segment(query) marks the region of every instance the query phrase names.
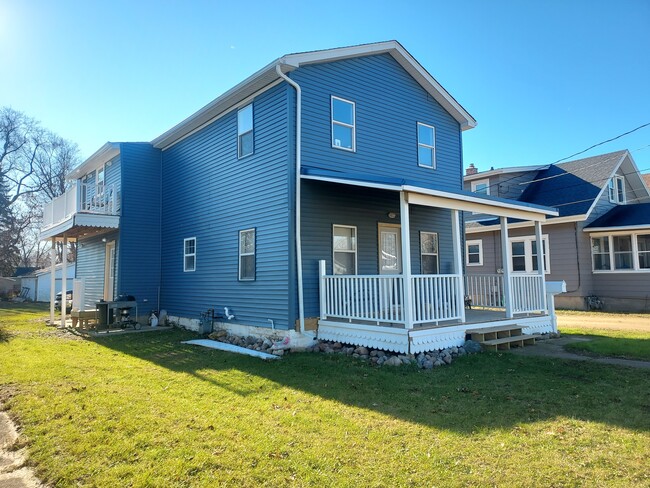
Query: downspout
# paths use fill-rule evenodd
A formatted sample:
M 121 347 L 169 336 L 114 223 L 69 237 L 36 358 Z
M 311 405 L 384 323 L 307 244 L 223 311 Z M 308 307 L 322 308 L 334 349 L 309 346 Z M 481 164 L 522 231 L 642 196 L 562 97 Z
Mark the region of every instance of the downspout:
M 301 238 L 301 187 L 300 183 L 301 165 L 301 88 L 296 82 L 292 80 L 282 72 L 279 62 L 276 66 L 276 71 L 279 77 L 283 79 L 296 90 L 296 136 L 295 175 L 295 233 L 298 291 L 299 327 L 300 333 L 304 333 L 305 329 L 304 316 L 303 284 L 302 265 Z

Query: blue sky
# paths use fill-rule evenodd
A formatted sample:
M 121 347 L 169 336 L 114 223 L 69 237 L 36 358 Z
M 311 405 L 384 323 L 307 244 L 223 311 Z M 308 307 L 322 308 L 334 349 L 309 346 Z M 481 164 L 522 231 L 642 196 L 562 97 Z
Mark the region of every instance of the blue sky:
M 150 141 L 263 66 L 287 53 L 396 39 L 478 120 L 478 127 L 464 133 L 464 161 L 485 170 L 495 167 L 550 163 L 650 121 L 650 0 L 533 1 L 341 1 L 261 2 L 110 0 L 0 0 L 0 106 L 9 105 L 41 121 L 44 126 L 79 144 L 83 158 L 89 156 L 106 141 Z M 585 156 L 629 148 L 640 170 L 650 172 L 650 126 L 591 151 Z

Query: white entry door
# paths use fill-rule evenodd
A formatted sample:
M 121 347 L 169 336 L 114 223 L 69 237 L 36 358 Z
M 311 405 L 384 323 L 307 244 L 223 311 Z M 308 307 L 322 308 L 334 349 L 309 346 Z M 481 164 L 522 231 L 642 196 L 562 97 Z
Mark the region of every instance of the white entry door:
M 401 232 L 400 225 L 396 224 L 384 224 L 380 223 L 378 226 L 379 252 L 379 274 L 400 274 L 402 270 Z
M 106 243 L 105 258 L 104 290 L 104 300 L 108 301 L 112 301 L 115 282 L 115 240 Z

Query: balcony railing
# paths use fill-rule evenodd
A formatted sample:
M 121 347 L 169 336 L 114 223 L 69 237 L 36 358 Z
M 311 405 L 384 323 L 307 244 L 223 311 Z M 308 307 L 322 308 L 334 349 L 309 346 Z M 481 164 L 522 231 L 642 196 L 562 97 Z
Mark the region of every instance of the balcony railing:
M 86 213 L 106 215 L 118 215 L 120 203 L 115 185 L 95 185 L 81 184 L 77 186 L 74 186 L 63 194 L 55 198 L 50 202 L 44 205 L 43 210 L 43 228 L 46 228 L 69 219 L 76 213 Z

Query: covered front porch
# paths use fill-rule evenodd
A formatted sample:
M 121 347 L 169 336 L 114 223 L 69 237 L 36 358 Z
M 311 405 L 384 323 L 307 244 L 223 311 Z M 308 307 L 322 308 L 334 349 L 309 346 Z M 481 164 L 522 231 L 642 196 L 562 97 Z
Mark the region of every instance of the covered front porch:
M 332 263 L 319 259 L 318 285 L 319 301 L 318 338 L 406 353 L 414 353 L 462 345 L 467 330 L 513 324 L 521 327 L 524 333 L 553 332 L 555 327 L 552 300 L 546 290 L 541 254 L 536 257 L 538 266 L 536 273 L 513 273 L 510 268 L 507 217 L 534 221 L 538 249 L 542 248 L 541 226 L 547 214 L 554 214 L 554 210 L 543 207 L 522 205 L 502 199 L 489 198 L 464 192 L 446 192 L 405 184 L 399 186 L 340 178 L 313 176 L 309 179 L 399 191 L 399 224 L 393 224 L 393 236 L 385 225 L 378 221 L 378 274 L 357 274 L 355 258 L 336 248 L 337 239 L 356 249 L 356 233 L 334 228 L 333 235 Z M 487 276 L 465 276 L 461 214 L 465 211 L 496 215 L 501 219 L 504 273 Z M 450 217 L 446 224 L 439 221 L 435 224 L 451 237 L 445 264 L 436 249 L 436 271 L 432 272 L 424 265 L 428 254 L 422 250 L 426 245 L 422 223 L 427 208 L 436 211 L 439 219 L 441 208 Z M 411 230 L 411 210 L 417 206 L 419 227 Z M 420 232 L 420 262 L 411 255 L 418 252 L 418 243 L 411 240 Z M 413 264 L 421 273 L 412 273 Z

